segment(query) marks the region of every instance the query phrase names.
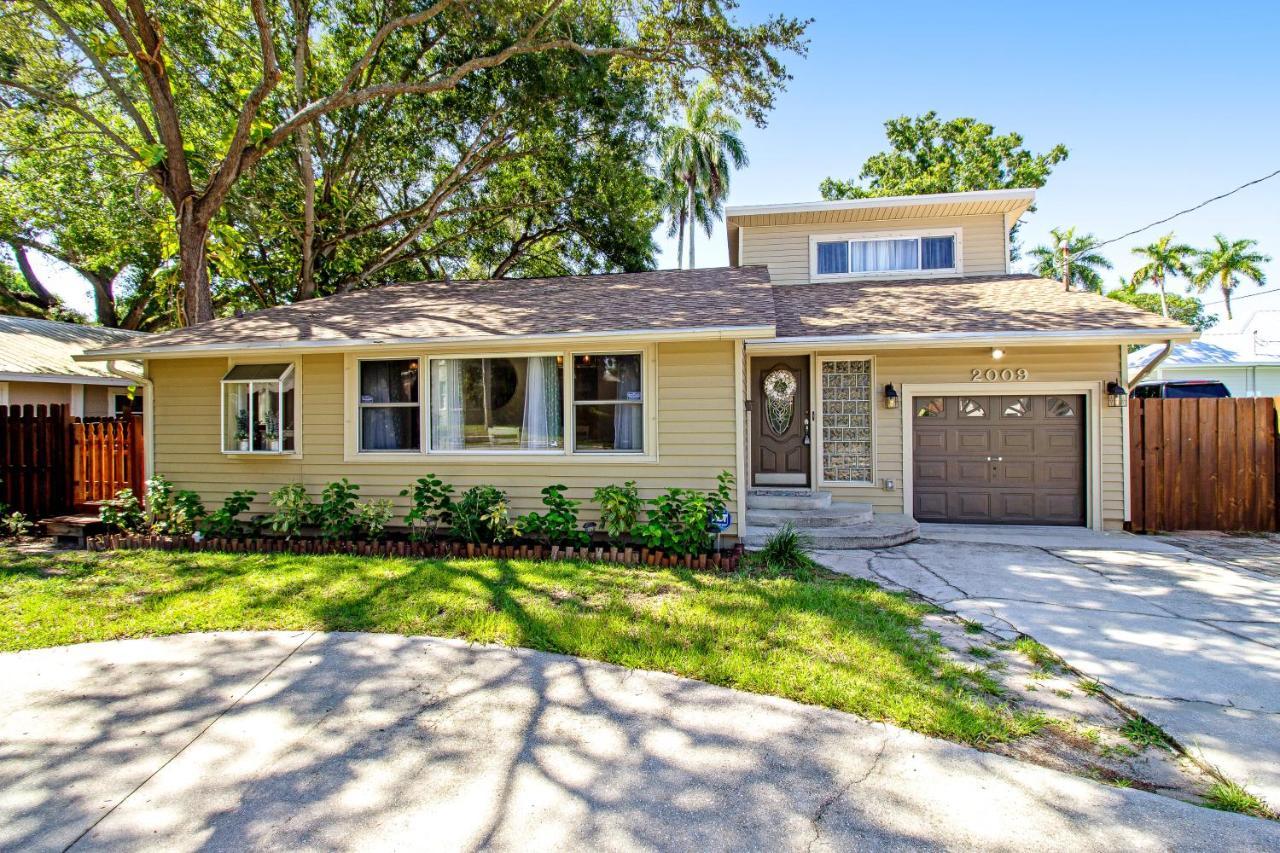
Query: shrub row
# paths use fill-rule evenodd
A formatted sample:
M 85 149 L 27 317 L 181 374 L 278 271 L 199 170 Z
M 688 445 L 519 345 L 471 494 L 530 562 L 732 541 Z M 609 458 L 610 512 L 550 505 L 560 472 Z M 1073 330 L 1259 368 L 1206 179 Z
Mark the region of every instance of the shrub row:
M 567 498 L 564 484 L 550 485 L 541 490 L 543 511 L 512 517 L 508 494 L 494 485 L 474 486 L 456 496 L 453 487 L 430 474 L 400 493 L 411 501 L 402 521 L 411 543 L 453 542 L 473 546 L 531 546 L 543 549 L 586 549 L 595 538 L 604 540 L 613 551 L 638 548 L 681 557 L 709 554 L 719 530 L 712 522 L 726 513 L 733 483 L 732 473 L 724 471 L 712 491 L 672 488 L 653 500 L 641 500 L 635 481 L 596 488 L 592 497 L 600 512 L 600 523 L 578 524 L 581 502 Z M 288 541 L 316 538 L 329 543 L 382 543 L 396 515 L 392 502 L 386 498 L 360 502 L 359 487 L 344 478 L 326 485 L 315 503 L 302 483 L 288 484 L 269 494 L 274 512 L 243 520 L 257 494 L 251 490 L 236 491 L 217 509 L 208 513 L 197 493 L 176 489 L 166 478 L 157 476 L 148 481 L 145 505 L 127 488 L 102 507 L 100 517 L 112 530 L 131 536 L 192 537 L 192 541 L 256 539 L 266 530 L 273 538 Z

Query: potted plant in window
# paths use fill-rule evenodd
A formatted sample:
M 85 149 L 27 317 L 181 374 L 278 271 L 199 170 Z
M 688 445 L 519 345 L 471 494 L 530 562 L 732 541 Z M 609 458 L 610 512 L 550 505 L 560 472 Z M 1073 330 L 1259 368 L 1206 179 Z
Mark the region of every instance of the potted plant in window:
M 236 431 L 235 438 L 238 450 L 243 451 L 249 451 L 249 415 L 247 410 L 241 410 L 237 413 L 236 420 Z
M 265 417 L 265 436 L 267 445 L 270 450 L 278 452 L 281 448 L 281 444 L 279 432 L 279 423 L 278 416 L 273 413 L 268 413 Z

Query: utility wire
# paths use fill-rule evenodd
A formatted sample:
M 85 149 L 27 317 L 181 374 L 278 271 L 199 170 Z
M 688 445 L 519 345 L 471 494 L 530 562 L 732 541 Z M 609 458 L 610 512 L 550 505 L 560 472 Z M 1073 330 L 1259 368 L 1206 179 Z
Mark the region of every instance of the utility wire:
M 1259 291 L 1237 296 L 1234 293 L 1231 298 L 1233 303 L 1245 299 L 1266 294 L 1280 292 L 1280 287 Z M 1202 300 L 1202 304 L 1208 305 L 1212 304 L 1225 303 L 1224 299 L 1218 298 L 1210 300 Z
M 1228 191 L 1205 200 L 1193 206 L 1177 212 L 1171 215 L 1110 239 L 1092 244 L 1081 249 L 1069 256 L 1070 260 L 1074 260 L 1084 253 L 1138 234 L 1146 230 L 1169 222 L 1176 218 L 1200 209 L 1216 201 L 1226 198 L 1247 188 L 1256 185 L 1280 175 L 1280 168 L 1271 173 L 1247 182 Z

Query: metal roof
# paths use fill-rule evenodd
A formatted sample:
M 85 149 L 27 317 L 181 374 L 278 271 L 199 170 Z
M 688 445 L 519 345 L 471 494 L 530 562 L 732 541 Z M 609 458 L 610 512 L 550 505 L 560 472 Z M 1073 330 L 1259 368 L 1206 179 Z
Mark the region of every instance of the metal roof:
M 1161 364 L 1161 368 L 1194 367 L 1223 367 L 1280 366 L 1280 311 L 1258 311 L 1236 332 L 1205 332 L 1198 341 L 1176 345 L 1168 358 Z M 1129 356 L 1130 371 L 1139 370 L 1157 355 L 1163 347 L 1156 345 L 1137 350 Z
M 22 317 L 0 315 L 0 380 L 53 380 L 69 377 L 92 384 L 123 384 L 127 381 L 108 370 L 105 362 L 76 362 L 73 357 L 87 350 L 140 337 L 140 333 L 122 330 Z M 116 367 L 123 372 L 141 374 L 137 365 L 121 362 Z

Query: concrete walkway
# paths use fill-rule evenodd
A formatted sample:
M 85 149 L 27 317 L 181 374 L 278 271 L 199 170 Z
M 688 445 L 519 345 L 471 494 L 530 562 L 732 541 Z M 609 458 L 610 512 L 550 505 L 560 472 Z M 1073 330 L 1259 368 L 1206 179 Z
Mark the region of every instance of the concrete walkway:
M 1223 565 L 1156 539 L 1075 529 L 922 525 L 919 543 L 871 554 L 825 552 L 822 559 L 835 570 L 913 591 L 951 611 L 1009 637 L 1024 633 L 1044 643 L 1079 671 L 1102 682 L 1118 700 L 1157 723 L 1194 754 L 1280 808 L 1280 578 Z
M 555 655 L 426 638 L 351 634 L 236 633 L 125 641 L 0 655 L 0 850 L 76 850 L 415 849 L 802 850 L 897 849 L 1079 850 L 1259 849 L 1280 847 L 1280 824 L 1217 812 L 1138 791 L 1117 789 L 835 712 L 677 678 Z

